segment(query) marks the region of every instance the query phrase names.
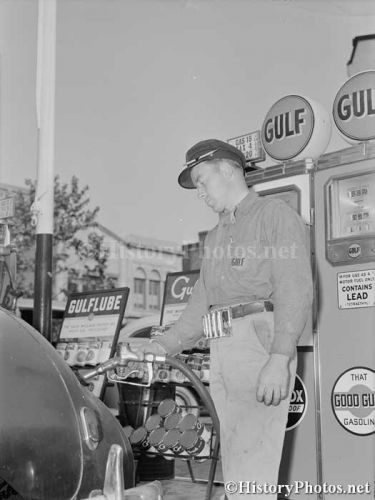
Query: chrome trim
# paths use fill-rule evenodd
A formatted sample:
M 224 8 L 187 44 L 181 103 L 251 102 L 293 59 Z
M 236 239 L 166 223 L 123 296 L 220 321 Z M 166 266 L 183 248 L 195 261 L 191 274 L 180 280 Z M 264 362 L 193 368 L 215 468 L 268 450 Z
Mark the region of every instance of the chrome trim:
M 102 439 L 102 434 L 101 425 L 98 417 L 94 410 L 87 407 L 82 407 L 80 411 L 80 415 L 81 419 L 83 435 L 83 440 L 87 447 L 92 451 L 96 449 Z M 93 419 L 96 425 L 96 429 L 93 428 L 92 421 L 89 419 Z M 94 433 L 94 430 L 98 431 L 96 436 Z

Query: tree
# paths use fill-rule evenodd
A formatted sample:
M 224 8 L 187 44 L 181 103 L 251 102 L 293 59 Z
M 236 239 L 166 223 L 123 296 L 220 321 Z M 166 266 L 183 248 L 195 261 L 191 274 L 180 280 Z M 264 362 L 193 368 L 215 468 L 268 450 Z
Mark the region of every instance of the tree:
M 72 254 L 78 257 L 86 274 L 95 271 L 98 276 L 96 283 L 99 288 L 107 285 L 107 279 L 105 274 L 108 255 L 108 250 L 103 245 L 103 236 L 95 232 L 95 223 L 99 208 L 89 209 L 90 199 L 88 195 L 89 187 L 85 186 L 81 188 L 77 177 L 73 176 L 70 183 L 62 183 L 59 176 L 55 176 L 54 195 L 54 249 L 53 266 L 55 283 L 58 275 L 62 273 L 81 275 L 76 269 L 71 267 L 69 262 Z M 36 183 L 28 178 L 25 182 L 27 188 L 17 191 L 15 202 L 15 214 L 12 235 L 13 242 L 17 250 L 17 287 L 23 292 L 24 296 L 33 296 L 33 289 L 35 262 L 35 251 L 36 233 L 31 208 L 35 198 Z M 62 291 L 67 293 L 67 288 L 56 290 L 55 286 L 55 295 Z

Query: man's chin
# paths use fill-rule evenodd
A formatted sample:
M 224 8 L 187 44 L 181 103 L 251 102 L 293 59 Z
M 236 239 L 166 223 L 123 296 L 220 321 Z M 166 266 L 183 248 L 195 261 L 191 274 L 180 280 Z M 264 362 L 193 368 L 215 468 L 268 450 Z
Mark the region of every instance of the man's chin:
M 211 201 L 209 202 L 206 201 L 206 204 L 208 208 L 209 208 L 216 213 L 221 213 L 223 210 L 222 206 L 221 208 L 217 203 Z
M 216 205 L 211 205 L 210 207 L 212 211 L 213 211 L 218 214 L 219 214 L 223 212 L 223 208 Z

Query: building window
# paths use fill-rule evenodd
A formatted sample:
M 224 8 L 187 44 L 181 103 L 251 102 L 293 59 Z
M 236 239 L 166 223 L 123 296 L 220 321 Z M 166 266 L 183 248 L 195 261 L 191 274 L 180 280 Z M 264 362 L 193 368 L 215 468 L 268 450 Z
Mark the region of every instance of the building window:
M 134 279 L 134 307 L 140 309 L 146 309 L 146 274 L 142 268 L 137 268 Z
M 82 283 L 82 292 L 93 291 L 98 290 L 103 288 L 102 283 L 102 281 L 98 267 L 94 268 L 96 269 L 87 269 L 85 275 L 84 273 L 81 277 Z
M 150 275 L 149 286 L 149 308 L 155 310 L 160 310 L 161 306 L 161 277 L 158 271 L 154 270 Z
M 113 289 L 118 287 L 118 277 L 116 276 L 108 276 L 107 279 L 106 288 Z

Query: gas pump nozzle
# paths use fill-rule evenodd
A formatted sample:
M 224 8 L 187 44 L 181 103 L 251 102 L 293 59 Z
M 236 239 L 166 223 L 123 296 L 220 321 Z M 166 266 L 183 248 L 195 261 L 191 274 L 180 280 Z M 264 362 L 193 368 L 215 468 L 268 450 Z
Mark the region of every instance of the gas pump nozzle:
M 86 381 L 98 375 L 107 373 L 108 379 L 113 382 L 122 383 L 126 381 L 127 384 L 150 386 L 153 378 L 153 370 L 152 366 L 153 362 L 165 362 L 165 356 L 159 356 L 149 353 L 144 355 L 144 359 L 141 359 L 137 353 L 131 350 L 130 346 L 125 343 L 120 343 L 117 348 L 117 352 L 116 356 L 102 363 L 92 370 L 82 374 L 82 379 Z M 136 377 L 145 380 L 142 382 L 129 382 L 127 379 Z
M 114 357 L 100 364 L 95 368 L 86 372 L 81 374 L 81 378 L 86 381 L 97 376 L 98 375 L 105 374 L 107 371 L 112 370 L 118 365 L 119 361 L 117 357 Z
M 127 344 L 119 344 L 118 351 L 116 356 L 100 364 L 95 368 L 81 375 L 84 380 L 88 380 L 98 375 L 104 374 L 109 371 L 116 369 L 116 368 L 120 370 L 126 367 L 130 361 L 141 361 L 137 353 L 133 352 Z

